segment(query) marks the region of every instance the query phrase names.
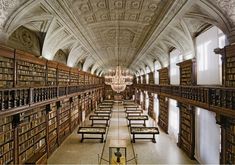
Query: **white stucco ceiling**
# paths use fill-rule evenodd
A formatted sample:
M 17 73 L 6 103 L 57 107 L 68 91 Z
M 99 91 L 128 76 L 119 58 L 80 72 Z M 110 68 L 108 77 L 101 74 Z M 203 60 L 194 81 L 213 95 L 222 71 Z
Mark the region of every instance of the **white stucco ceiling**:
M 190 52 L 194 55 L 194 36 L 199 32 L 211 25 L 216 25 L 227 34 L 230 42 L 235 41 L 235 14 L 234 6 L 235 0 L 225 1 L 227 0 L 27 0 L 0 0 L 6 4 L 0 3 L 0 34 L 1 40 L 5 40 L 16 30 L 22 25 L 31 30 L 45 34 L 42 45 L 42 56 L 48 59 L 53 59 L 58 50 L 66 50 L 68 53 L 65 63 L 69 66 L 75 67 L 79 62 L 83 62 L 83 70 L 98 74 L 103 73 L 109 69 L 115 67 L 118 63 L 119 57 L 119 64 L 125 67 L 130 68 L 133 72 L 137 73 L 145 69 L 147 65 L 152 71 L 154 68 L 153 62 L 157 60 L 163 66 L 167 66 L 169 62 L 168 56 L 169 52 L 173 48 L 179 49 L 182 53 L 186 53 Z

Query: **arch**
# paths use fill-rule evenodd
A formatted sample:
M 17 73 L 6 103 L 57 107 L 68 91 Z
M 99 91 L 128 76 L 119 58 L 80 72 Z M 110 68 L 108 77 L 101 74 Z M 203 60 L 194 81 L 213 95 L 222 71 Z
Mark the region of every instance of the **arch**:
M 94 60 L 91 56 L 88 56 L 85 61 L 82 69 L 84 71 L 88 71 L 89 67 L 93 64 L 94 64 L 95 61 Z

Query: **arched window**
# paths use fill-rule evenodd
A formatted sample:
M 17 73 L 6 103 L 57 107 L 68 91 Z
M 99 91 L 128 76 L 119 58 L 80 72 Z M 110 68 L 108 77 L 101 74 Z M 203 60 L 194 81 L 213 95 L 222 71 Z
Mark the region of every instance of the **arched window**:
M 148 66 L 146 66 L 146 77 L 145 75 L 146 80 L 146 84 L 149 84 L 149 76 L 150 70 Z
M 154 64 L 154 82 L 155 84 L 159 84 L 159 72 L 156 70 L 159 70 L 161 67 L 161 63 L 160 65 L 159 61 L 155 61 Z
M 159 112 L 159 104 L 158 95 L 156 94 L 154 94 L 154 111 L 156 115 L 156 122 L 158 122 Z
M 144 102 L 143 101 L 143 92 L 140 92 L 140 103 Z
M 179 125 L 179 108 L 177 106 L 177 101 L 172 99 L 169 99 L 169 117 L 168 132 L 170 136 L 171 138 L 172 136 L 172 140 L 173 138 L 175 142 L 178 142 Z
M 182 57 L 183 57 L 181 52 L 179 50 L 175 49 L 174 50 L 170 52 L 170 84 L 177 85 L 181 84 L 180 83 L 180 72 L 179 68 L 176 64 L 182 61 Z
M 217 28 L 215 26 L 196 37 L 196 48 L 197 68 L 197 84 L 202 85 L 217 85 L 222 84 L 222 70 L 221 59 L 219 55 L 215 55 L 214 50 L 216 48 L 220 47 L 220 48 L 224 47 L 226 42 L 226 38 L 222 31 Z
M 219 164 L 220 160 L 220 132 L 220 127 L 216 122 L 216 113 L 200 108 L 196 108 L 195 119 L 195 157 L 199 162 L 201 164 Z
M 146 90 L 145 92 L 145 97 L 146 95 L 145 100 L 145 110 L 148 110 L 149 106 L 149 96 Z
M 140 76 L 136 77 L 136 83 L 139 84 L 139 77 Z

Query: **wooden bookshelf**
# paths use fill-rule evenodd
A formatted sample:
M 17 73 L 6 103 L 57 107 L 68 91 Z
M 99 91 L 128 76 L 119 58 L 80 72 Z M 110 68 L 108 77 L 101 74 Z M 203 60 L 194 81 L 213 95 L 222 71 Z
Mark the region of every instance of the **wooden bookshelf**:
M 234 50 L 235 52 L 235 46 L 233 45 L 231 46 L 227 46 L 223 49 L 225 49 L 225 53 L 223 59 L 224 57 L 224 72 L 225 72 L 223 76 L 224 76 L 224 85 L 228 87 L 235 87 L 235 55 Z
M 10 116 L 8 117 L 0 118 L 0 164 L 13 164 L 15 163 L 14 156 L 14 149 L 15 151 L 14 144 L 14 132 L 12 122 L 13 120 L 12 116 Z
M 180 85 L 188 85 L 186 86 L 192 85 L 196 85 L 196 69 L 195 71 L 196 66 L 195 59 L 189 59 L 191 60 L 187 60 L 177 64 L 180 68 Z
M 18 140 L 17 142 L 18 146 L 18 163 L 21 164 L 25 163 L 25 161 L 39 152 L 41 152 L 45 153 L 46 151 L 46 106 L 42 106 L 34 109 L 33 110 L 24 112 L 19 114 L 19 119 L 18 132 L 17 130 L 18 136 L 17 134 Z
M 58 137 L 57 139 L 58 135 L 58 129 L 57 131 L 58 125 L 58 121 L 57 112 L 58 106 L 56 102 L 49 104 L 48 121 L 47 128 L 48 126 L 48 137 L 47 139 L 48 155 L 51 155 L 52 152 L 55 151 L 55 150 L 58 146 Z
M 168 118 L 169 114 L 168 107 L 168 98 L 164 97 L 166 96 L 160 96 L 159 94 L 159 116 L 158 125 L 161 127 L 164 132 L 168 133 Z
M 72 86 L 78 85 L 79 81 L 78 69 L 76 68 L 71 68 L 70 71 L 70 85 L 74 85 Z
M 47 61 L 47 84 L 45 85 L 52 86 L 58 85 L 57 84 L 57 73 L 58 63 L 53 61 Z
M 235 87 L 235 45 L 229 45 L 227 46 L 226 46 L 222 49 L 220 49 L 218 48 L 213 51 L 217 54 L 221 54 L 222 56 L 222 69 L 223 67 L 222 75 L 223 85 L 227 87 Z
M 70 100 L 71 102 L 71 119 L 70 123 L 71 131 L 73 131 L 79 123 L 79 106 L 78 102 L 79 104 L 78 96 L 75 96 L 69 99 L 72 99 Z
M 21 51 L 16 51 L 15 58 L 16 56 L 16 70 L 17 74 L 16 79 L 16 83 L 17 87 L 34 86 L 43 86 L 45 85 L 46 77 L 46 60 L 40 59 L 37 58 L 31 55 Z
M 225 142 L 220 144 L 222 144 L 222 147 L 221 162 L 219 163 L 224 164 L 235 164 L 235 120 L 234 118 L 230 118 L 226 117 L 223 122 L 225 122 L 222 125 L 222 142 Z
M 85 85 L 85 75 L 83 71 L 79 71 L 79 85 Z
M 61 101 L 60 102 L 59 108 L 58 111 L 58 128 L 59 126 L 58 131 L 59 129 L 58 134 L 58 139 L 60 144 L 69 134 L 70 132 L 70 115 L 71 117 L 70 112 L 70 99 L 68 98 L 66 99 L 65 99 Z
M 47 158 L 62 142 L 80 122 L 82 115 L 81 111 L 87 109 L 86 116 L 90 112 L 95 103 L 103 96 L 103 88 L 99 85 L 90 87 L 93 83 L 102 84 L 103 79 L 85 72 L 80 73 L 77 69 L 73 69 L 60 63 L 39 58 L 31 54 L 20 51 L 0 45 L 0 114 L 0 164 L 23 164 L 28 163 L 32 164 L 39 163 L 45 163 Z M 79 82 L 84 86 L 81 92 Z M 87 82 L 88 87 L 85 86 L 85 77 Z M 78 95 L 82 95 L 80 100 Z
M 148 115 L 154 120 L 156 120 L 156 115 L 154 111 L 154 98 L 153 94 L 150 94 L 149 97 L 149 104 Z
M 192 159 L 194 159 L 195 139 L 195 114 L 194 107 L 181 103 L 179 104 L 180 112 L 180 120 L 179 131 L 178 146 L 185 151 L 186 154 Z
M 84 97 L 84 106 L 85 116 L 87 117 L 89 114 L 89 93 L 86 93 Z
M 89 74 L 85 74 L 84 77 L 84 84 L 87 85 L 89 84 L 89 79 L 90 75 Z
M 81 84 L 79 85 L 99 84 L 103 84 L 103 79 L 85 72 L 79 70 L 75 68 L 71 68 L 63 64 L 54 61 L 44 60 L 46 59 L 36 57 L 32 54 L 27 53 L 19 50 L 17 50 L 1 45 L 0 48 L 0 88 L 24 87 L 54 86 L 58 85 L 62 86 L 73 85 Z
M 146 79 L 146 75 L 142 75 L 143 80 L 143 84 L 146 84 L 147 83 Z
M 15 65 L 14 54 L 14 50 L 6 47 L 2 47 L 0 50 L 0 88 L 10 88 L 14 87 L 14 73 Z
M 159 84 L 162 85 L 168 85 L 170 81 L 169 78 L 169 72 L 167 67 L 163 68 L 158 70 L 159 74 Z
M 63 86 L 69 85 L 70 77 L 69 78 L 70 72 L 70 68 L 63 64 L 60 64 L 59 62 L 58 67 L 58 85 L 65 85 Z
M 149 75 L 149 84 L 154 84 L 154 72 L 150 72 Z

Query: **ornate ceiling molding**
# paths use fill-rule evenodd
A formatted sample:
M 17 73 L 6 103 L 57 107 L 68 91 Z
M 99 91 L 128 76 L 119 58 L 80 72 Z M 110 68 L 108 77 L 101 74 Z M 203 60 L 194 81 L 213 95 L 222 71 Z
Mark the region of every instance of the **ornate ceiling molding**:
M 139 70 L 145 70 L 146 65 L 153 71 L 153 62 L 157 60 L 164 66 L 168 66 L 169 62 L 169 51 L 173 48 L 178 48 L 182 53 L 186 53 L 190 52 L 195 55 L 193 37 L 207 27 L 211 25 L 216 25 L 226 33 L 229 38 L 230 43 L 235 42 L 235 15 L 234 8 L 235 0 L 136 0 L 27 0 L 0 0 L 0 37 L 4 36 L 8 37 L 18 29 L 23 26 L 38 34 L 43 32 L 42 42 L 43 46 L 42 51 L 43 56 L 51 60 L 59 49 L 66 51 L 67 59 L 67 65 L 75 67 L 82 61 L 84 70 L 91 70 L 92 73 L 100 74 L 105 73 L 108 69 L 116 66 L 118 57 L 119 57 L 121 66 L 128 67 L 135 72 Z

